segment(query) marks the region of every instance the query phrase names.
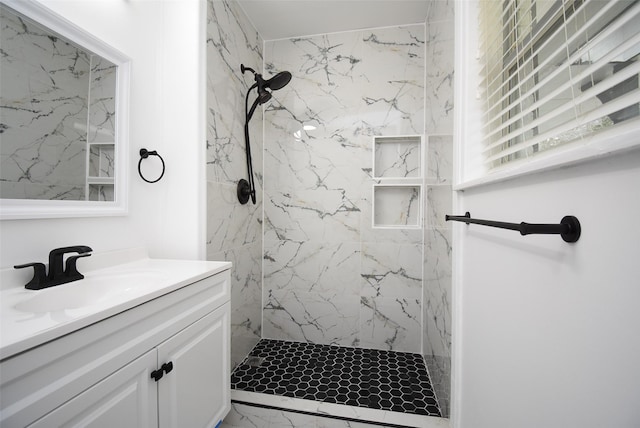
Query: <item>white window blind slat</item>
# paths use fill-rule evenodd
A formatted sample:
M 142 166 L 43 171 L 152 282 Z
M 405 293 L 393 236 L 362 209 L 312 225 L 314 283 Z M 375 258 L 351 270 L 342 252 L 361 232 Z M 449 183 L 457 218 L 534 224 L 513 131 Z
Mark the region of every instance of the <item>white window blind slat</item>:
M 640 0 L 618 0 L 614 1 L 592 0 L 487 0 L 481 1 L 480 16 L 481 73 L 479 87 L 485 103 L 482 130 L 483 134 L 485 163 L 492 168 L 557 147 L 596 133 L 606 132 L 629 121 L 635 122 L 640 115 L 640 60 Z
M 640 73 L 640 63 L 636 63 L 628 67 L 615 75 L 610 79 L 605 80 L 595 85 L 583 92 L 580 96 L 575 98 L 573 103 L 564 103 L 559 105 L 551 114 L 560 115 L 568 110 L 573 109 L 578 105 L 593 99 L 596 95 L 610 89 L 626 80 L 633 75 Z M 509 134 L 495 143 L 490 145 L 483 149 L 483 153 L 487 153 L 511 139 L 543 124 L 548 118 L 541 117 L 529 123 L 527 127 L 520 128 L 516 131 Z
M 529 97 L 550 81 L 561 73 L 566 70 L 561 67 L 557 67 L 554 71 L 548 74 L 530 89 L 521 95 L 522 98 Z M 608 12 L 613 6 L 615 2 L 608 2 L 591 21 L 582 27 L 583 32 L 577 32 L 567 40 L 567 43 L 573 43 L 580 36 L 584 36 L 584 34 L 594 22 Z M 530 76 L 534 76 L 540 72 L 552 62 L 566 47 L 560 44 L 555 51 L 543 58 L 542 62 L 531 71 Z M 493 121 L 485 125 L 485 131 L 491 126 L 493 122 L 499 119 L 503 114 L 516 106 L 520 102 L 519 98 L 497 112 L 492 112 Z M 588 45 L 583 48 L 588 49 L 590 45 L 596 44 L 620 28 L 617 26 L 608 28 L 596 37 L 590 40 Z M 499 89 L 506 93 L 499 99 L 493 103 L 499 108 L 517 89 L 517 87 L 507 92 L 504 87 L 509 83 L 506 80 Z M 625 24 L 633 18 L 640 14 L 640 3 L 629 14 L 625 15 L 624 19 L 619 22 L 619 27 Z M 558 31 L 545 41 L 545 43 L 537 51 L 544 49 L 558 33 Z M 581 56 L 581 52 L 576 52 L 568 60 L 569 64 L 575 61 Z M 536 56 L 532 54 L 524 65 L 528 65 Z
M 575 96 L 573 103 L 565 103 L 555 108 L 548 111 L 546 115 L 542 116 L 531 122 L 526 126 L 520 127 L 511 132 L 508 132 L 509 126 L 513 125 L 516 121 L 521 120 L 531 112 L 527 111 L 522 111 L 503 123 L 501 127 L 488 134 L 487 141 L 491 140 L 491 137 L 500 133 L 505 134 L 501 138 L 494 142 L 486 145 L 485 151 L 492 149 L 504 143 L 518 135 L 530 130 L 544 123 L 548 118 L 547 116 L 556 115 L 565 111 L 570 108 L 575 104 L 583 102 L 590 98 L 596 98 L 598 94 L 612 88 L 627 79 L 640 72 L 640 62 L 635 62 L 634 64 L 613 75 Z M 544 103 L 554 99 L 560 94 L 569 90 L 579 82 L 588 77 L 608 63 L 610 58 L 614 58 L 636 43 L 640 43 L 640 33 L 633 39 L 628 41 L 614 50 L 597 62 L 592 64 L 576 75 L 569 81 L 550 92 L 547 97 L 533 103 L 530 107 L 532 109 L 540 108 Z M 502 110 L 502 114 L 508 113 L 508 110 Z
M 495 31 L 494 39 L 492 43 L 487 43 L 485 52 L 488 51 L 496 51 L 503 50 L 503 56 L 508 56 L 508 50 L 502 49 L 503 42 L 499 35 L 504 33 L 506 30 L 505 26 L 502 26 L 500 31 Z M 493 62 L 494 68 L 491 69 L 492 71 L 496 69 L 500 72 L 487 75 L 494 79 L 487 83 L 491 87 L 493 83 L 498 82 L 502 83 L 502 70 L 510 68 L 511 64 L 495 62 Z M 562 28 L 558 28 L 554 33 L 545 40 L 539 49 L 546 47 L 554 37 L 561 33 L 565 33 Z M 532 56 L 526 61 L 530 61 L 534 58 Z M 500 4 L 500 1 L 495 1 L 494 4 Z M 494 96 L 496 94 L 491 92 L 490 96 Z M 518 57 L 512 55 L 514 60 Z M 551 60 L 548 57 L 546 61 Z M 506 25 L 510 25 L 508 21 Z
M 566 72 L 566 68 L 556 67 L 555 70 L 547 75 L 530 89 L 524 93 L 517 99 L 498 111 L 493 111 L 489 113 L 493 119 L 485 124 L 483 131 L 488 132 L 488 128 L 493 128 L 496 121 L 500 122 L 503 125 L 510 125 L 510 123 L 500 121 L 501 116 L 515 107 L 521 102 L 521 98 L 526 98 L 537 92 L 545 85 L 562 73 Z M 608 27 L 596 37 L 591 39 L 583 48 L 586 52 L 594 45 L 596 45 L 620 29 L 624 25 L 628 24 L 634 18 L 637 20 L 640 13 L 640 3 L 619 20 L 618 25 Z M 567 43 L 574 43 L 579 36 L 584 36 L 584 34 L 595 22 L 612 8 L 615 2 L 607 2 L 603 8 L 599 9 L 599 13 L 588 23 L 581 27 L 584 31 L 576 33 L 568 39 Z M 529 76 L 535 76 L 551 63 L 552 59 L 556 58 L 561 51 L 566 50 L 566 47 L 561 45 L 554 52 L 547 56 L 540 65 L 532 70 Z M 508 92 L 498 100 L 494 101 L 495 107 L 500 107 L 515 90 L 515 89 Z M 571 64 L 579 59 L 583 54 L 582 50 L 576 52 L 568 58 L 567 63 Z M 501 131 L 498 129 L 487 135 L 491 139 L 491 134 Z M 505 90 L 504 86 L 509 82 L 505 82 L 499 89 Z M 516 118 L 512 117 L 510 122 L 515 122 Z M 529 59 L 529 61 L 536 57 L 532 55 Z M 611 54 L 610 58 L 615 57 Z
M 604 104 L 603 106 L 577 118 L 558 126 L 523 143 L 515 145 L 501 151 L 497 154 L 489 157 L 484 162 L 489 163 L 507 156 L 527 149 L 546 141 L 556 138 L 557 143 L 553 145 L 569 142 L 582 136 L 595 132 L 603 126 L 602 122 L 595 123 L 593 128 L 588 128 L 588 124 L 605 118 L 606 116 L 619 111 L 632 104 L 636 104 L 640 103 L 640 90 L 637 89 L 610 103 Z M 569 132 L 575 137 L 568 140 L 563 140 Z

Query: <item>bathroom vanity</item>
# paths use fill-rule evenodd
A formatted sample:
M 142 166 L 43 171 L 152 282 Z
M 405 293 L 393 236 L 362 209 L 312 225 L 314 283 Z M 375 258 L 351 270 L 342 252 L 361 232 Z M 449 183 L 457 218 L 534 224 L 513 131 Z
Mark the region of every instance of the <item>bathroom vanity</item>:
M 230 328 L 230 262 L 217 262 L 141 259 L 86 272 L 83 280 L 38 291 L 26 290 L 22 287 L 4 287 L 0 292 L 1 333 L 0 338 L 0 426 L 5 427 L 99 426 L 112 427 L 175 427 L 216 426 L 230 409 L 229 362 Z

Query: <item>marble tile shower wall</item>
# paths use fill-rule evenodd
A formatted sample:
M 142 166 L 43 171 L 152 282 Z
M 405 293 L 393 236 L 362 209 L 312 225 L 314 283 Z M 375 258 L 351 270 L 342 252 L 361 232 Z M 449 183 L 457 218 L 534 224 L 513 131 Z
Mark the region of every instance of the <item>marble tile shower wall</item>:
M 428 66 L 426 72 L 426 106 L 425 131 L 427 135 L 426 214 L 426 221 L 424 229 L 424 263 L 423 316 L 425 327 L 423 331 L 424 355 L 441 408 L 444 417 L 449 415 L 451 342 L 451 226 L 444 221 L 444 216 L 451 211 L 452 203 L 453 153 L 453 79 L 454 71 L 453 0 L 431 2 L 426 21 L 426 54 Z
M 265 113 L 265 124 L 263 336 L 269 338 L 415 352 L 421 352 L 422 319 L 422 229 L 385 230 L 372 228 L 372 191 L 373 135 L 420 135 L 424 134 L 425 26 L 419 24 L 265 42 L 265 71 L 269 74 L 288 69 L 293 75 L 292 83 L 276 93 Z
M 0 75 L 2 117 L 0 121 L 2 140 L 0 163 L 0 193 L 3 198 L 60 199 L 82 200 L 85 196 L 88 95 L 90 72 L 90 58 L 87 52 L 66 42 L 62 38 L 50 39 L 48 32 L 29 20 L 19 18 L 11 11 L 2 6 L 0 12 L 2 24 L 1 35 L 2 57 Z M 50 52 L 55 54 L 43 55 L 42 46 L 51 46 Z
M 117 66 L 97 55 L 91 55 L 90 65 L 91 71 L 91 80 L 89 92 L 89 99 L 87 141 L 89 143 L 88 170 L 89 177 L 115 177 L 115 100 L 117 72 Z M 105 201 L 114 201 L 114 186 L 110 184 L 98 184 L 90 183 L 88 187 L 89 192 L 88 199 L 92 201 L 98 200 Z
M 254 78 L 248 73 L 244 76 L 240 72 L 240 63 L 257 70 L 262 70 L 262 40 L 244 13 L 235 1 L 207 0 L 207 235 L 207 260 L 227 260 L 233 263 L 231 286 L 231 330 L 232 340 L 231 353 L 232 367 L 242 360 L 261 337 L 262 225 L 262 197 L 258 196 L 256 206 L 251 203 L 242 206 L 237 200 L 236 191 L 238 179 L 247 177 L 244 136 L 244 98 Z M 254 170 L 258 195 L 262 195 L 262 109 L 257 109 L 250 126 Z
M 113 144 L 115 140 L 115 96 L 117 72 L 117 66 L 100 56 L 92 55 L 90 62 L 91 71 L 88 122 L 89 126 L 87 138 L 88 142 L 97 144 L 102 143 Z M 113 169 L 104 173 L 109 177 L 113 176 Z

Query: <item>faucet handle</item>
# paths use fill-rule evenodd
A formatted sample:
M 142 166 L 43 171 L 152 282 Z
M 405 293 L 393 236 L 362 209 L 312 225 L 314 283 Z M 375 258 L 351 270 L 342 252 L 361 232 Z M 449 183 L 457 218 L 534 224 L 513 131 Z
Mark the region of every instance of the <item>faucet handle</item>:
M 60 254 L 72 252 L 77 253 L 82 253 L 80 254 L 91 252 L 93 251 L 91 247 L 84 245 L 77 245 L 73 246 L 70 246 L 53 249 L 50 253 L 51 254 Z
M 49 256 L 49 273 L 48 277 L 51 282 L 56 282 L 65 276 L 63 265 L 63 258 L 65 253 L 74 253 L 85 254 L 91 252 L 93 248 L 83 245 L 75 245 L 77 246 L 72 246 L 57 248 L 50 251 Z
M 15 269 L 20 269 L 24 268 L 33 267 L 34 271 L 33 277 L 25 286 L 25 288 L 33 290 L 38 290 L 44 287 L 44 283 L 47 281 L 46 269 L 44 263 L 35 262 L 37 263 L 30 263 L 19 265 L 14 266 Z
M 91 256 L 91 253 L 84 253 L 77 255 L 68 257 L 66 261 L 66 267 L 64 272 L 64 276 L 68 278 L 73 278 L 73 280 L 83 279 L 85 277 L 77 270 L 77 266 L 76 264 L 78 259 L 83 257 L 87 257 Z

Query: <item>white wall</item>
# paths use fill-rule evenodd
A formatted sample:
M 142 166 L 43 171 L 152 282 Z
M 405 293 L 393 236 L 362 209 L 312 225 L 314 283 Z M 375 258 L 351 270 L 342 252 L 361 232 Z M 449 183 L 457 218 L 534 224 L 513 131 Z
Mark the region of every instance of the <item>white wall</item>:
M 96 252 L 135 246 L 146 246 L 152 256 L 172 258 L 204 258 L 205 233 L 204 124 L 204 19 L 204 3 L 199 0 L 174 1 L 170 0 L 137 1 L 109 0 L 89 1 L 69 0 L 39 0 L 46 6 L 119 50 L 132 59 L 130 111 L 129 188 L 129 216 L 113 217 L 43 220 L 12 220 L 0 222 L 0 268 L 33 261 L 46 261 L 47 254 L 54 247 L 77 244 L 90 245 Z M 144 183 L 137 174 L 138 151 L 141 147 L 156 150 L 163 156 L 167 165 L 165 177 L 156 184 Z
M 455 332 L 457 369 L 455 427 L 640 427 L 640 335 L 638 331 L 640 324 L 640 227 L 637 222 L 640 205 L 640 150 L 557 171 L 544 173 L 466 191 L 460 196 L 458 212 L 470 211 L 474 217 L 507 221 L 553 223 L 570 214 L 578 217 L 582 225 L 582 236 L 576 244 L 568 244 L 555 236 L 521 236 L 516 232 L 459 224 L 455 249 L 459 252 L 456 315 L 459 329 Z
M 640 227 L 636 222 L 640 208 L 640 149 L 593 159 L 576 165 L 467 189 L 458 193 L 456 212 L 469 211 L 473 217 L 511 222 L 556 223 L 565 215 L 575 215 L 582 223 L 582 237 L 574 244 L 565 243 L 559 236 L 520 236 L 517 232 L 457 223 L 454 230 L 454 281 L 452 425 L 457 428 L 511 427 L 524 428 L 610 427 L 621 428 L 640 426 L 640 335 L 637 330 L 640 325 Z M 476 37 L 473 23 L 477 2 L 456 2 L 456 36 L 455 125 L 458 181 L 473 179 L 482 175 L 473 165 L 479 154 L 479 98 L 476 94 Z M 574 149 L 570 156 L 605 153 L 610 147 L 595 139 Z M 632 121 L 625 143 L 639 142 L 638 121 Z M 568 161 L 568 153 L 559 157 Z

